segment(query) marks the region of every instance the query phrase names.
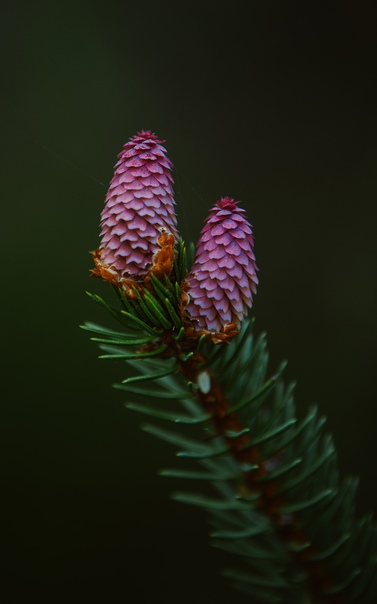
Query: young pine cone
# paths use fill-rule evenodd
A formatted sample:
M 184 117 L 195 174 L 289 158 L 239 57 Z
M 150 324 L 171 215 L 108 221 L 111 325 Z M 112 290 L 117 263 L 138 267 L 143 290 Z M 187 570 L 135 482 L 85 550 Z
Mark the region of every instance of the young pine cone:
M 185 279 L 189 287 L 187 291 L 189 300 L 186 309 L 187 316 L 194 321 L 195 329 L 219 333 L 226 331 L 227 326 L 234 324 L 238 327 L 252 305 L 253 294 L 255 294 L 258 281 L 256 274 L 257 268 L 253 251 L 254 241 L 251 226 L 243 215 L 244 212 L 233 199 L 226 197 L 218 201 L 212 209 L 200 236 L 192 269 Z
M 177 241 L 177 218 L 174 210 L 172 164 L 166 155 L 166 149 L 161 145 L 162 141 L 149 131 L 141 131 L 124 145 L 123 151 L 118 155 L 118 159 L 105 201 L 105 206 L 101 214 L 101 238 L 100 249 L 94 253 L 96 268 L 93 272 L 93 276 L 100 276 L 115 283 L 122 280 L 141 281 L 154 264 L 154 257 L 161 247 L 161 235 L 170 236 L 169 243 Z

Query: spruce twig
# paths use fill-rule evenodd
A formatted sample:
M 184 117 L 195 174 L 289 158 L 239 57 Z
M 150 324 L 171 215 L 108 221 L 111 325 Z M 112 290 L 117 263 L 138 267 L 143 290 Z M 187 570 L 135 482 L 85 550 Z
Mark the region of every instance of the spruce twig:
M 313 406 L 301 422 L 295 417 L 294 384 L 283 384 L 284 363 L 270 376 L 265 333 L 256 338 L 253 332 L 254 321 L 248 316 L 257 282 L 252 229 L 238 204 L 228 197 L 216 202 L 201 233 L 193 263 L 188 268 L 185 244 L 178 239 L 169 161 L 159 139 L 148 131 L 143 131 L 127 143 L 119 158 L 102 215 L 101 248 L 94 253 L 95 267 L 91 274 L 110 282 L 117 295 L 116 307 L 90 294 L 122 327 L 114 330 L 88 323 L 82 327 L 92 332 L 106 359 L 121 359 L 138 374 L 127 377 L 116 387 L 138 397 L 162 398 L 162 408 L 132 400 L 126 407 L 155 419 L 141 428 L 175 446 L 180 467 L 160 470 L 160 475 L 212 484 L 213 496 L 183 491 L 173 493 L 174 500 L 206 509 L 213 529 L 211 533 L 213 546 L 234 554 L 236 568 L 223 571 L 234 587 L 251 596 L 253 602 L 286 602 L 301 604 L 375 603 L 377 595 L 377 535 L 373 517 L 355 518 L 356 479 L 339 479 L 335 448 L 331 436 L 324 432 L 324 419 Z

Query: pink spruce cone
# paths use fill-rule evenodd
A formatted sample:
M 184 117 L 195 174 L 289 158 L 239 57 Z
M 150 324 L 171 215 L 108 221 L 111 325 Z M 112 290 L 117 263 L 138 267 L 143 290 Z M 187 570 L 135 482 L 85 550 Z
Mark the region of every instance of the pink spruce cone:
M 118 155 L 118 159 L 105 201 L 105 206 L 101 214 L 101 227 L 100 262 L 118 275 L 119 279 L 142 278 L 153 265 L 153 257 L 160 248 L 158 240 L 163 233 L 171 234 L 177 239 L 177 220 L 174 208 L 173 189 L 173 179 L 171 174 L 172 164 L 166 155 L 166 150 L 155 134 L 148 130 L 139 132 L 125 144 L 122 152 Z
M 254 241 L 251 226 L 243 215 L 245 211 L 237 206 L 237 202 L 230 198 L 226 197 L 218 201 L 212 209 L 201 234 L 198 244 L 193 266 L 186 280 L 189 286 L 188 292 L 189 300 L 186 309 L 188 316 L 196 321 L 196 328 L 219 333 L 226 331 L 227 327 L 233 323 L 238 327 L 252 305 L 252 300 L 258 281 L 256 274 L 257 268 L 253 251 Z

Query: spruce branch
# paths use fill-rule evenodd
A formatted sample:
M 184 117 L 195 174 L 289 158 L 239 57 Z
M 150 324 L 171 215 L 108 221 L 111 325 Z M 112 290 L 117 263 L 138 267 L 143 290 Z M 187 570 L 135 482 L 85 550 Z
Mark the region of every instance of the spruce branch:
M 223 572 L 235 587 L 249 595 L 254 603 L 274 602 L 339 604 L 377 601 L 377 563 L 376 528 L 371 515 L 358 519 L 355 514 L 356 478 L 339 479 L 335 446 L 316 407 L 311 407 L 303 421 L 295 418 L 294 384 L 283 384 L 284 361 L 271 375 L 265 334 L 254 336 L 254 321 L 248 315 L 257 283 L 252 228 L 238 204 L 226 196 L 214 205 L 201 233 L 193 261 L 188 263 L 185 243 L 178 238 L 172 193 L 171 165 L 159 140 L 150 131 L 142 131 L 128 142 L 120 156 L 102 214 L 101 246 L 94 254 L 95 267 L 91 274 L 109 282 L 116 296 L 112 306 L 97 295 L 88 294 L 122 326 L 115 330 L 89 323 L 84 325 L 101 349 L 103 359 L 121 359 L 135 372 L 115 386 L 132 397 L 125 406 L 155 421 L 143 423 L 142 430 L 175 446 L 179 466 L 160 470 L 161 476 L 210 484 L 213 494 L 181 491 L 172 494 L 176 501 L 205 509 L 213 529 L 211 535 L 213 546 L 234 554 L 235 568 Z

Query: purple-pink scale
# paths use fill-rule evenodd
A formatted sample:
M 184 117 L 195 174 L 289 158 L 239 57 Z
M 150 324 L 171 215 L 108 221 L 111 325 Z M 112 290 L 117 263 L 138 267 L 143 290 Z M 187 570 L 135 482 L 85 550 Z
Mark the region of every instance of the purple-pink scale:
M 192 320 L 198 330 L 202 329 L 219 333 L 223 332 L 227 324 L 234 323 L 239 327 L 251 306 L 258 282 L 255 256 L 253 251 L 254 243 L 252 228 L 244 216 L 244 211 L 233 199 L 226 197 L 218 201 L 212 209 L 200 236 L 192 269 L 186 278 L 189 287 L 188 291 L 189 301 L 186 308 L 188 317 Z
M 117 272 L 120 278 L 142 278 L 153 265 L 153 256 L 159 250 L 158 239 L 164 233 L 171 233 L 178 240 L 177 221 L 174 207 L 172 165 L 160 140 L 150 131 L 141 131 L 124 145 L 122 152 L 118 155 L 118 159 L 105 201 L 105 206 L 101 214 L 101 241 L 100 248 L 102 261 Z

